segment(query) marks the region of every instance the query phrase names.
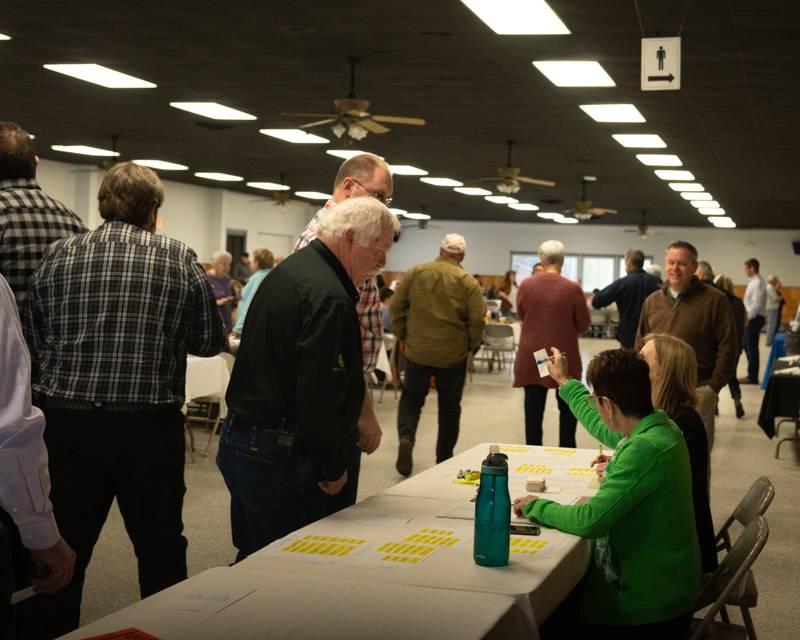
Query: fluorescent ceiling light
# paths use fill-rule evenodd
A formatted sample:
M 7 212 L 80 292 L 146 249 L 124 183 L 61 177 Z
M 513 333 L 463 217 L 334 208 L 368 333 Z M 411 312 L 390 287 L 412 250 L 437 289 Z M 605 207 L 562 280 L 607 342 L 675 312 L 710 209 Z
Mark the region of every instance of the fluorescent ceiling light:
M 690 171 L 684 170 L 662 170 L 655 170 L 655 174 L 662 180 L 685 180 L 690 181 L 695 180 L 695 176 Z
M 156 88 L 156 84 L 131 76 L 97 64 L 45 64 L 43 68 L 108 88 Z
M 5 41 L 13 39 L 9 36 L 5 34 L 0 33 L 0 41 Z
M 285 191 L 290 189 L 290 186 L 278 183 L 268 182 L 247 182 L 246 186 L 258 189 L 266 190 L 271 191 Z
M 538 206 L 528 203 L 517 203 L 507 205 L 514 210 L 523 211 L 536 211 L 540 208 Z
M 725 214 L 725 209 L 720 207 L 699 207 L 697 211 L 703 215 L 710 216 L 721 216 Z
M 200 178 L 218 181 L 235 182 L 242 181 L 244 177 L 224 173 L 216 172 L 197 172 L 193 175 Z
M 492 194 L 492 192 L 488 190 L 482 188 L 468 187 L 458 187 L 453 190 L 464 195 L 479 196 L 487 196 Z
M 237 110 L 215 102 L 170 102 L 170 106 L 198 115 L 219 120 L 257 120 L 256 116 Z
M 430 220 L 431 216 L 427 214 L 421 213 L 404 213 L 404 217 L 411 219 L 418 220 Z
M 517 204 L 519 201 L 516 199 L 511 197 L 505 196 L 497 196 L 493 195 L 491 196 L 487 196 L 483 199 L 496 204 L 508 204 L 506 205 Z
M 52 145 L 50 149 L 56 151 L 76 154 L 105 157 L 117 157 L 121 154 L 114 151 L 82 145 Z
M 563 217 L 561 218 L 555 219 L 555 222 L 561 224 L 578 224 L 579 220 L 569 217 Z
M 600 87 L 615 86 L 614 82 L 597 61 L 533 61 L 533 65 L 554 84 L 559 87 Z
M 667 148 L 666 144 L 660 136 L 653 134 L 613 134 L 612 137 L 625 148 Z
M 563 214 L 554 212 L 540 212 L 536 214 L 538 217 L 549 220 L 558 220 L 564 217 Z
M 185 165 L 154 159 L 138 159 L 132 161 L 136 164 L 158 170 L 173 171 L 187 170 L 189 167 Z
M 703 208 L 715 208 L 720 207 L 719 201 L 714 200 L 693 200 L 689 202 L 692 206 L 698 209 Z
M 711 200 L 714 198 L 710 193 L 706 192 L 684 192 L 680 194 L 682 198 L 692 201 Z
M 361 155 L 368 152 L 358 150 L 338 149 L 326 149 L 326 154 L 347 160 L 358 155 Z
M 448 178 L 434 177 L 423 177 L 419 180 L 424 183 L 429 184 L 436 186 L 455 187 L 462 187 L 463 183 L 457 180 L 452 179 Z
M 543 0 L 461 0 L 465 5 L 492 30 L 499 35 L 529 35 L 570 34 L 571 32 L 547 3 Z
M 324 144 L 330 142 L 326 138 L 312 134 L 300 129 L 263 129 L 259 130 L 261 134 L 283 140 L 287 142 L 301 144 Z
M 428 172 L 422 169 L 409 165 L 389 165 L 390 170 L 393 175 L 428 176 Z
M 716 217 L 712 216 L 707 219 L 716 227 L 721 228 L 735 228 L 736 226 L 735 222 L 729 217 L 721 216 Z
M 682 166 L 682 162 L 677 155 L 669 154 L 637 154 L 636 157 L 639 161 L 648 166 Z
M 670 182 L 668 186 L 673 190 L 677 192 L 698 192 L 705 191 L 704 185 L 694 182 Z
M 317 200 L 329 200 L 332 196 L 329 194 L 313 191 L 296 191 L 294 195 L 308 199 Z
M 606 123 L 642 123 L 647 121 L 633 104 L 597 104 L 595 105 L 580 105 L 580 109 L 597 122 Z
M 407 212 L 406 210 L 399 208 L 389 208 L 390 212 L 397 216 L 402 216 L 406 214 Z

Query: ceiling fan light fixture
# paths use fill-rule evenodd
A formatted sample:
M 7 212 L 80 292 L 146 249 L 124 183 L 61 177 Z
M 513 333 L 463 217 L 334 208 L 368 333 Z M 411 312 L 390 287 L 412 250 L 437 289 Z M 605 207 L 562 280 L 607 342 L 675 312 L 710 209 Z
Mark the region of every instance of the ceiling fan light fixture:
M 138 159 L 132 161 L 136 164 L 157 170 L 172 171 L 188 170 L 189 166 L 155 159 Z
M 492 195 L 492 192 L 486 189 L 474 187 L 458 187 L 454 188 L 454 192 L 460 193 L 464 195 L 475 196 L 487 196 Z
M 673 154 L 637 154 L 636 157 L 639 161 L 647 166 L 682 166 L 683 164 L 679 157 Z
M 694 174 L 687 170 L 674 170 L 658 169 L 654 172 L 661 180 L 690 181 L 696 180 Z
M 538 211 L 539 207 L 533 204 L 527 203 L 516 203 L 512 204 L 508 204 L 509 208 L 520 211 Z
M 483 199 L 496 204 L 504 204 L 509 205 L 514 204 L 518 204 L 518 200 L 514 198 L 506 196 L 497 196 L 493 195 L 491 196 L 487 196 Z
M 145 88 L 156 88 L 157 84 L 96 64 L 44 64 L 43 68 L 107 88 L 120 89 Z
M 499 182 L 496 186 L 497 190 L 502 193 L 510 194 L 514 194 L 520 191 L 520 184 L 516 181 L 511 181 L 507 182 Z
M 667 145 L 660 136 L 653 134 L 613 134 L 611 137 L 624 147 L 629 148 L 666 148 Z
M 427 171 L 411 165 L 389 165 L 390 170 L 393 175 L 422 176 L 428 175 Z
M 337 137 L 335 138 L 340 138 L 347 132 L 347 128 L 342 123 L 338 122 L 331 127 L 332 133 Z
M 298 144 L 324 144 L 329 142 L 328 139 L 312 134 L 300 129 L 260 129 L 259 133 L 288 142 Z
M 253 188 L 264 190 L 273 191 L 286 191 L 290 190 L 290 186 L 278 183 L 268 182 L 247 182 L 246 186 Z
M 51 145 L 51 149 L 55 151 L 75 154 L 102 157 L 116 157 L 120 156 L 120 153 L 115 151 L 83 145 Z
M 362 126 L 356 123 L 351 123 L 347 128 L 347 133 L 349 137 L 357 141 L 364 139 L 368 135 L 369 131 Z
M 463 183 L 457 180 L 452 179 L 448 178 L 436 177 L 421 177 L 420 180 L 421 182 L 435 186 L 452 187 L 462 187 Z
M 671 182 L 667 185 L 674 191 L 679 192 L 700 192 L 705 191 L 705 187 L 701 184 L 696 182 Z
M 647 121 L 633 104 L 597 104 L 593 105 L 579 105 L 580 108 L 596 122 L 603 123 L 643 123 Z
M 462 0 L 462 3 L 466 6 L 491 29 L 498 35 L 562 35 L 571 33 L 567 27 L 549 5 L 543 0 Z
M 569 61 L 550 60 L 546 61 L 533 61 L 533 65 L 549 80 L 558 87 L 606 87 L 615 86 L 615 82 L 597 61 Z
M 169 106 L 215 120 L 255 120 L 258 118 L 251 114 L 214 102 L 171 102 Z

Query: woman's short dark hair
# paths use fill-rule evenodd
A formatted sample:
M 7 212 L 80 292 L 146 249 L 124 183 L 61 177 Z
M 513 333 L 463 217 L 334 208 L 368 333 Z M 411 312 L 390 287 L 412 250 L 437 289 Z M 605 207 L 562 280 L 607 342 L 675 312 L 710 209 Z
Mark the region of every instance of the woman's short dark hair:
M 123 162 L 113 166 L 104 177 L 98 193 L 99 211 L 102 218 L 106 220 L 120 220 L 143 228 L 149 221 L 151 210 L 160 208 L 164 200 L 164 188 L 155 172 L 149 168 L 130 162 Z
M 587 382 L 591 385 L 596 396 L 604 396 L 612 399 L 625 416 L 641 418 L 653 412 L 649 368 L 646 362 L 633 349 L 614 349 L 601 352 L 590 361 L 587 372 Z
M 13 122 L 0 122 L 0 180 L 13 179 L 34 179 L 36 172 L 36 155 L 33 140 L 29 133 Z
M 379 292 L 379 298 L 380 302 L 384 302 L 389 299 L 394 295 L 394 291 L 388 287 L 382 287 Z

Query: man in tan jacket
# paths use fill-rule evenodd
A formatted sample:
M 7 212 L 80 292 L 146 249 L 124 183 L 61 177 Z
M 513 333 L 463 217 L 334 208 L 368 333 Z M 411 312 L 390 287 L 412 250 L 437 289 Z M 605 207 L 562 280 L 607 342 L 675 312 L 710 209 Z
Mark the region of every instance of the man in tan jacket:
M 441 244 L 440 255 L 435 261 L 415 266 L 405 274 L 396 291 L 391 308 L 391 325 L 398 339 L 405 342 L 406 369 L 398 415 L 399 452 L 396 467 L 400 475 L 409 476 L 412 469 L 412 452 L 421 411 L 429 390 L 431 377 L 435 377 L 438 396 L 438 434 L 436 452 L 436 463 L 452 457 L 460 426 L 460 404 L 465 378 L 468 354 L 481 344 L 486 308 L 478 282 L 461 267 L 467 244 L 460 234 L 447 234 Z

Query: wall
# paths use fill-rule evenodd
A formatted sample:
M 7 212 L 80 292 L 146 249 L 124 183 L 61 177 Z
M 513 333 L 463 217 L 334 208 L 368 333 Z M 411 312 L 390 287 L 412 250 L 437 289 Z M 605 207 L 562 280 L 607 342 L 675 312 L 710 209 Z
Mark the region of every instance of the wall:
M 566 225 L 538 223 L 494 223 L 433 220 L 428 228 L 406 227 L 388 257 L 386 270 L 402 272 L 416 264 L 430 260 L 437 256 L 439 244 L 445 233 L 454 232 L 463 234 L 467 242 L 467 254 L 463 265 L 468 272 L 491 275 L 502 274 L 510 267 L 510 252 L 536 252 L 538 245 L 545 240 L 553 238 L 564 242 L 567 253 L 623 255 L 628 248 L 639 248 L 663 267 L 663 249 L 671 240 L 686 239 L 697 247 L 701 259 L 709 262 L 717 273 L 725 273 L 737 284 L 747 283 L 742 264 L 746 258 L 755 257 L 761 261 L 761 274 L 777 274 L 786 287 L 800 287 L 800 255 L 794 255 L 791 240 L 800 240 L 800 231 L 776 230 L 720 230 L 712 228 L 653 227 L 654 234 L 646 239 L 639 238 L 637 234 L 622 232 L 629 227 L 590 224 Z
M 295 240 L 319 206 L 292 200 L 280 208 L 259 193 L 241 193 L 215 187 L 204 187 L 167 180 L 161 175 L 165 190 L 165 202 L 159 213 L 163 225 L 158 232 L 182 241 L 194 249 L 201 261 L 209 261 L 212 254 L 225 246 L 226 230 L 231 229 L 247 232 L 247 251 L 259 248 L 268 248 L 278 255 L 287 255 Z M 97 194 L 104 172 L 89 165 L 76 165 L 42 159 L 37 175 L 40 185 L 48 194 L 62 202 L 82 218 L 89 228 L 96 228 L 102 221 L 97 212 Z

